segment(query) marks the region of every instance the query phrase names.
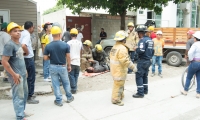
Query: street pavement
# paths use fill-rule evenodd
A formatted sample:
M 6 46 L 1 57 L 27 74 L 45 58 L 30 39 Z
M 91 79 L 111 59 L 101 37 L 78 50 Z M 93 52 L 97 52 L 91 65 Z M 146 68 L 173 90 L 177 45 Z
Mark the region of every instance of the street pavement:
M 40 104 L 33 105 L 27 104 L 26 112 L 33 115 L 27 119 L 30 120 L 84 120 L 200 120 L 200 100 L 195 97 L 196 93 L 195 91 L 196 85 L 192 88 L 187 96 L 184 96 L 180 94 L 181 85 L 180 76 L 175 77 L 167 79 L 163 78 L 158 81 L 149 82 L 149 94 L 142 98 L 132 98 L 132 94 L 136 92 L 136 85 L 125 85 L 125 97 L 123 101 L 125 105 L 123 106 L 119 106 L 111 104 L 111 89 L 94 91 L 80 92 L 74 95 L 75 99 L 72 103 L 66 103 L 66 98 L 63 94 L 63 106 L 61 107 L 56 106 L 53 102 L 55 98 L 53 95 L 41 96 L 36 97 L 40 100 Z M 14 120 L 15 116 L 11 100 L 0 100 L 0 120 Z

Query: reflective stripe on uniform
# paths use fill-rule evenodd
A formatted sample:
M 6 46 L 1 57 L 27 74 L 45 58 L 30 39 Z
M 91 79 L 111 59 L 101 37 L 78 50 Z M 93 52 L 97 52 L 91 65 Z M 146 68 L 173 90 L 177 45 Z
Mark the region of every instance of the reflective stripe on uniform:
M 126 76 L 120 77 L 114 77 L 113 75 L 113 79 L 116 80 L 126 80 Z
M 120 64 L 120 62 L 119 61 L 111 60 L 110 59 L 110 63 L 113 64 Z
M 149 84 L 142 84 L 147 86 Z
M 146 51 L 141 49 L 140 49 L 142 51 Z
M 144 86 L 137 86 L 138 88 L 142 88 Z
M 133 64 L 131 61 L 128 67 L 129 68 L 130 68 L 134 65 Z

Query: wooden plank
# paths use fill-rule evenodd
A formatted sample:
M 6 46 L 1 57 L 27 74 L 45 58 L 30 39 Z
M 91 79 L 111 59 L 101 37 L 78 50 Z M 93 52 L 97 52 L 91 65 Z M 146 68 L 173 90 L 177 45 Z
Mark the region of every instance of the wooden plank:
M 176 46 L 175 40 L 176 32 L 176 28 L 174 28 L 173 33 L 173 46 Z

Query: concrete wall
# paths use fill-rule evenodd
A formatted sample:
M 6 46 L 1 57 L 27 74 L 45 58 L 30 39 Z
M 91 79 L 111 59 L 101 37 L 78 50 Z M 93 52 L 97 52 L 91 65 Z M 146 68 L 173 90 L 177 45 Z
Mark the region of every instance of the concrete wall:
M 99 37 L 100 31 L 101 33 L 101 28 L 104 28 L 104 30 L 107 34 L 107 38 L 114 38 L 116 32 L 120 30 L 120 17 L 118 16 L 103 15 L 97 16 L 99 15 L 93 15 L 92 20 L 92 40 L 94 45 L 100 38 Z M 130 17 L 126 17 L 126 23 L 125 23 L 127 26 L 128 22 L 135 22 L 132 20 L 134 19 Z

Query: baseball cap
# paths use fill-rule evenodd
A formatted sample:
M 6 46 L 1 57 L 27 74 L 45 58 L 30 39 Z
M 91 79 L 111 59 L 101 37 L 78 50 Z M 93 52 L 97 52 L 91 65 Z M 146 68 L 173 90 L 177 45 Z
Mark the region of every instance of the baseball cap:
M 7 22 L 3 22 L 1 25 L 1 29 L 3 30 L 7 28 L 8 24 Z
M 192 35 L 195 33 L 193 30 L 190 30 L 186 33 Z
M 161 34 L 162 36 L 162 31 L 157 31 L 156 34 Z

